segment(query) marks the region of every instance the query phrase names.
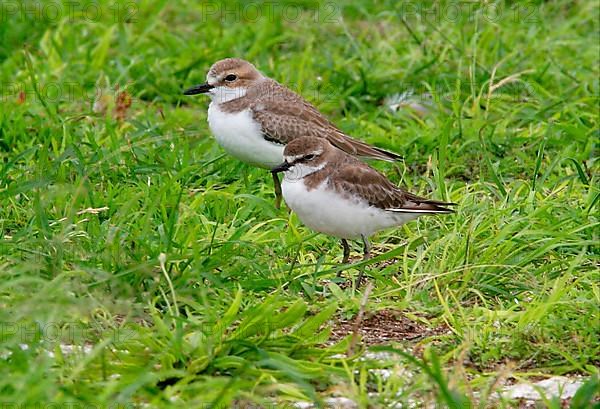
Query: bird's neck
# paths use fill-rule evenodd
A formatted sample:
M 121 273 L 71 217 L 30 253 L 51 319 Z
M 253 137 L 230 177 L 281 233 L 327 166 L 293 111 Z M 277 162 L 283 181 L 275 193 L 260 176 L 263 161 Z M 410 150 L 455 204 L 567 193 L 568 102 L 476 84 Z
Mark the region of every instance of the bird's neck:
M 216 86 L 211 92 L 211 96 L 212 102 L 218 104 L 216 105 L 221 105 L 237 101 L 246 97 L 248 89 L 244 87 L 234 88 L 230 88 L 222 86 Z
M 325 182 L 328 177 L 331 173 L 330 167 L 326 165 L 313 172 L 303 177 L 303 182 L 307 190 L 312 190 L 318 187 Z

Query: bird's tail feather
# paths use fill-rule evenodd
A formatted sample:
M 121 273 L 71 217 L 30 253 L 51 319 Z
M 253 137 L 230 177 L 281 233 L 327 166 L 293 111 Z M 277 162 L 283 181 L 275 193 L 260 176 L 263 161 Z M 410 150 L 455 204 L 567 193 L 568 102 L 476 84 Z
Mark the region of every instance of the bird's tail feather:
M 391 162 L 403 159 L 401 155 L 383 149 L 378 147 L 372 146 L 366 143 L 350 137 L 340 132 L 339 134 L 333 135 L 329 138 L 329 141 L 338 148 L 349 154 L 363 158 L 389 161 Z
M 413 209 L 409 208 L 389 209 L 385 209 L 388 211 L 398 213 L 408 213 L 431 214 L 446 214 L 455 213 L 455 210 L 439 207 L 441 208 L 435 209 Z
M 411 213 L 434 214 L 445 214 L 454 213 L 454 210 L 446 207 L 447 206 L 454 206 L 457 204 L 455 203 L 438 201 L 434 200 L 428 200 L 426 199 L 422 200 L 412 200 L 404 204 L 403 208 L 389 209 L 385 209 L 393 212 Z

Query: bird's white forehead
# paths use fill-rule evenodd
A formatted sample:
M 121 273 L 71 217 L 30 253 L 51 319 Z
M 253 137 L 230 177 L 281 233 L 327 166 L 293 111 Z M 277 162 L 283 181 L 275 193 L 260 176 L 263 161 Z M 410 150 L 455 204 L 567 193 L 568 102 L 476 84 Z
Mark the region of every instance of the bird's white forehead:
M 291 163 L 295 162 L 298 159 L 304 156 L 305 155 L 301 154 L 299 155 L 285 155 L 284 158 L 286 162 Z
M 294 155 L 285 155 L 284 158 L 288 163 L 292 163 L 299 159 L 303 158 L 304 156 L 312 154 L 315 155 L 319 155 L 323 152 L 321 148 L 316 150 L 310 151 L 306 151 L 300 154 Z

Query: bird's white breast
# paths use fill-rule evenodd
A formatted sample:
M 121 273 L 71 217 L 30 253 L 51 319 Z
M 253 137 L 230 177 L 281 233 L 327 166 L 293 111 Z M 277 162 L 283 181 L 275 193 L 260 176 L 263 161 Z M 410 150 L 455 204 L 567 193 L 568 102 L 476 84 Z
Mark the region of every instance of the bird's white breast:
M 214 101 L 209 105 L 208 114 L 208 120 L 210 128 L 220 146 L 233 156 L 242 161 L 251 165 L 260 167 L 270 169 L 283 162 L 283 152 L 284 146 L 273 143 L 265 140 L 262 134 L 261 128 L 259 123 L 253 119 L 252 112 L 248 109 L 234 113 L 230 113 L 223 111 L 219 108 L 219 104 Z
M 419 215 L 389 212 L 370 205 L 364 201 L 349 199 L 328 188 L 326 181 L 314 189 L 308 191 L 302 179 L 294 179 L 284 178 L 282 185 L 282 193 L 286 203 L 297 214 L 301 221 L 313 230 L 340 238 L 355 239 L 362 235 L 369 236 L 378 230 L 401 225 L 408 221 L 415 219 Z

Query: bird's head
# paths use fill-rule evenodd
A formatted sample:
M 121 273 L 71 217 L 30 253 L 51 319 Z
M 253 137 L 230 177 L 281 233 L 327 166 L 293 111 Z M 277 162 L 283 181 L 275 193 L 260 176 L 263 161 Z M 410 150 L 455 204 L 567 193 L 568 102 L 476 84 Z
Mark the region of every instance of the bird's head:
M 183 95 L 194 95 L 203 93 L 207 93 L 216 103 L 222 103 L 234 100 L 242 97 L 246 95 L 247 91 L 251 86 L 265 78 L 252 64 L 244 60 L 235 58 L 227 58 L 214 63 L 208 72 L 206 78 L 206 83 L 194 86 L 185 91 Z
M 287 144 L 284 150 L 284 162 L 271 170 L 274 173 L 285 172 L 286 179 L 300 179 L 324 168 L 330 158 L 334 153 L 335 149 L 326 139 L 318 137 L 309 136 L 305 136 L 293 140 Z

